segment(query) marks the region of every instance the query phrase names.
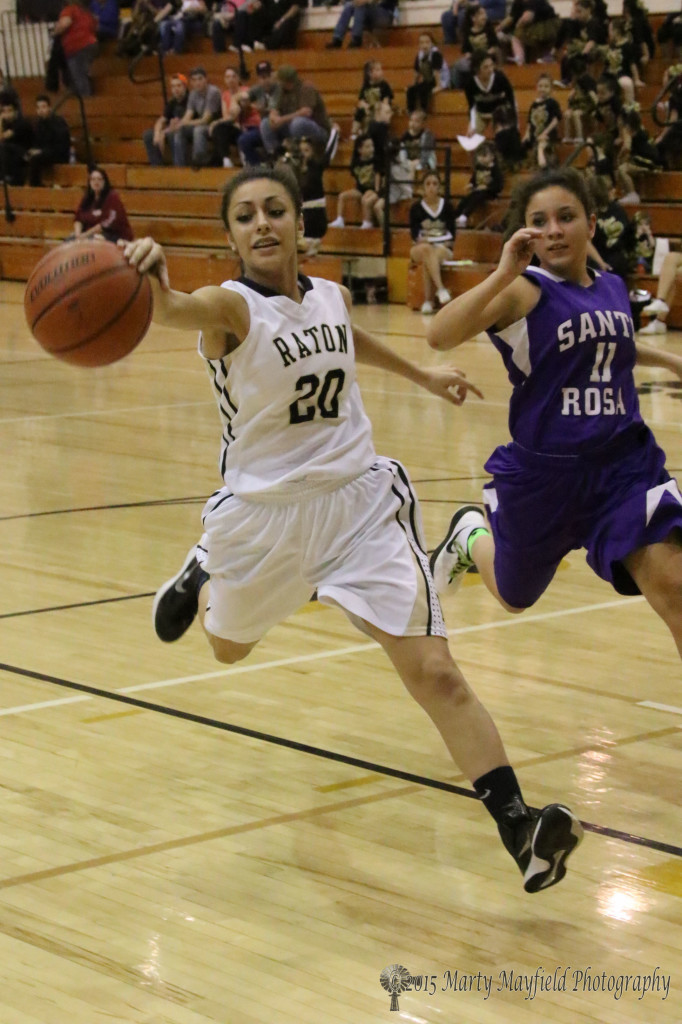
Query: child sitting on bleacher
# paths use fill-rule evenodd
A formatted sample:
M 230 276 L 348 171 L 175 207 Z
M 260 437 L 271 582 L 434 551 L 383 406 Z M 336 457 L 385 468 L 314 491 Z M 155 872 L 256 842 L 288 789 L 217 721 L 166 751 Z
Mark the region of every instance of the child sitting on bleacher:
M 491 142 L 483 142 L 474 152 L 474 161 L 472 175 L 467 188 L 467 193 L 460 201 L 456 209 L 456 226 L 463 228 L 468 227 L 468 219 L 475 210 L 497 196 L 502 191 L 503 183 L 503 175 L 495 145 Z
M 529 110 L 527 127 L 523 138 L 524 148 L 538 168 L 544 170 L 556 163 L 556 144 L 558 140 L 558 129 L 562 119 L 562 113 L 558 102 L 551 96 L 552 84 L 551 77 L 546 73 L 542 73 L 537 80 L 537 94 Z
M 583 72 L 575 78 L 573 88 L 568 98 L 566 111 L 564 113 L 564 142 L 582 142 L 591 134 L 593 123 L 593 118 L 597 105 L 596 81 L 589 73 Z
M 323 174 L 329 163 L 321 143 L 305 138 L 299 140 L 297 174 L 302 199 L 303 239 L 306 257 L 316 255 L 327 229 L 326 196 L 323 180 Z
M 383 210 L 384 201 L 380 198 L 381 182 L 381 172 L 377 162 L 374 143 L 370 136 L 360 136 L 355 142 L 350 169 L 356 184 L 354 188 L 342 191 L 338 196 L 337 207 L 337 216 L 329 226 L 335 228 L 345 228 L 345 210 L 350 201 L 360 199 L 362 211 L 361 229 L 374 228 L 374 216 L 379 218 Z
M 620 201 L 622 205 L 638 204 L 640 200 L 632 177 L 646 171 L 661 170 L 661 160 L 657 149 L 643 125 L 637 110 L 622 110 L 618 118 L 619 130 L 615 147 L 615 162 L 616 180 L 624 194 Z
M 509 105 L 505 104 L 495 109 L 492 117 L 494 146 L 497 152 L 502 172 L 517 173 L 524 158 L 524 149 L 517 122 L 516 113 Z
M 392 104 L 394 95 L 392 88 L 385 78 L 382 63 L 377 60 L 367 61 L 364 67 L 363 84 L 360 90 L 351 128 L 351 139 L 355 140 L 359 135 L 368 134 L 374 141 L 377 159 L 383 167 L 387 147 L 389 127 L 393 114 Z
M 415 82 L 406 89 L 406 102 L 408 113 L 418 109 L 427 111 L 432 94 L 442 89 L 441 74 L 445 66 L 442 54 L 435 44 L 432 35 L 428 32 L 422 32 L 419 37 L 419 48 L 414 61 Z
M 617 79 L 622 91 L 623 101 L 627 106 L 635 102 L 635 88 L 641 88 L 644 84 L 641 79 L 638 63 L 638 57 L 637 50 L 629 33 L 625 19 L 621 17 L 611 18 L 608 31 L 608 44 L 599 50 L 604 63 L 604 71 L 611 74 Z

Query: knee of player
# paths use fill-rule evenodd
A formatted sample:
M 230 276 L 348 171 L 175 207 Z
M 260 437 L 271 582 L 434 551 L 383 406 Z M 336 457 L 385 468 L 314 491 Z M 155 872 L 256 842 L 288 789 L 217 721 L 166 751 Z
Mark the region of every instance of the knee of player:
M 233 664 L 242 660 L 248 655 L 254 645 L 252 644 L 239 644 L 208 634 L 207 634 L 215 659 L 222 664 Z
M 451 660 L 443 661 L 437 660 L 430 663 L 424 663 L 422 673 L 414 692 L 416 699 L 422 704 L 429 704 L 434 702 L 463 703 L 469 700 L 472 692 L 457 665 Z

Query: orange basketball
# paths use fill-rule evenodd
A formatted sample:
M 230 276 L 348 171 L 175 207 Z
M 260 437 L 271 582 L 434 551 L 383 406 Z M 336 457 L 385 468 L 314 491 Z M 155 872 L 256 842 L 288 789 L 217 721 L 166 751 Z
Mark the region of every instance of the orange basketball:
M 47 352 L 67 362 L 81 366 L 102 366 L 117 361 L 131 352 L 144 337 L 151 321 L 153 304 L 150 280 L 130 266 L 117 246 L 109 242 L 86 239 L 62 244 L 45 255 L 34 269 L 27 284 L 24 299 L 25 315 L 32 334 Z

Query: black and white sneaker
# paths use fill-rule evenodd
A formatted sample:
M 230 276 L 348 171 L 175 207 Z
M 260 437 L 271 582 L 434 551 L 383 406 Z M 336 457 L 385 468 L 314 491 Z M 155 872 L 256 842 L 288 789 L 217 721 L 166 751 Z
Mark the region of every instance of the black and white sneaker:
M 152 617 L 155 630 L 159 639 L 166 643 L 177 641 L 189 628 L 198 612 L 198 596 L 199 590 L 207 575 L 198 562 L 196 556 L 197 549 L 196 545 L 190 549 L 182 566 L 178 573 L 164 583 L 156 593 L 153 604 Z
M 432 553 L 430 559 L 430 566 L 436 589 L 439 594 L 452 593 L 457 589 L 465 572 L 476 566 L 468 551 L 469 536 L 474 529 L 487 529 L 486 517 L 478 506 L 464 505 L 454 514 L 445 537 Z
M 577 817 L 565 806 L 558 804 L 551 804 L 539 811 L 531 811 L 525 808 L 525 813 L 498 824 L 498 830 L 506 848 L 514 858 L 524 878 L 525 892 L 534 893 L 558 883 L 566 875 L 566 860 L 583 839 L 583 828 Z

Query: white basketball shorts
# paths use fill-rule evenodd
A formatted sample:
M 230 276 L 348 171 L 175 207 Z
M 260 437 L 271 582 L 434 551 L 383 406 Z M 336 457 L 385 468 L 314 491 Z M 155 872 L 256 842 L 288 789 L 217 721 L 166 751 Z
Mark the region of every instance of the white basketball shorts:
M 393 636 L 447 636 L 442 613 L 425 552 L 419 505 L 403 465 L 380 456 L 374 465 L 361 476 L 331 492 L 286 503 L 243 501 L 224 488 L 211 496 L 203 511 L 204 530 L 198 557 L 210 577 L 209 603 L 204 626 L 212 635 L 239 643 L 252 643 L 308 601 L 316 590 L 320 602 L 339 605 L 361 629 L 363 619 Z

